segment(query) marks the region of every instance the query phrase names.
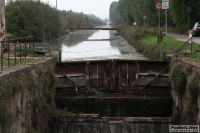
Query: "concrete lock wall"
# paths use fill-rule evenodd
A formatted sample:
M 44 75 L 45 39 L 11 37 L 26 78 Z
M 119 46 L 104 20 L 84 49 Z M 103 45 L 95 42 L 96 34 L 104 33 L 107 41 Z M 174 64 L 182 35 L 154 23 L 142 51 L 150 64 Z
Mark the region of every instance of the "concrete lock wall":
M 1 48 L 2 42 L 5 38 L 5 0 L 0 0 L 0 55 L 1 53 L 1 49 L 2 47 Z
M 48 120 L 42 115 L 38 120 L 39 114 L 45 113 L 40 111 L 41 106 L 42 108 L 42 103 L 45 103 L 46 99 L 46 94 L 49 88 L 49 84 L 46 81 L 48 78 L 50 71 L 49 72 L 51 66 L 53 71 L 54 63 L 52 57 L 45 60 L 35 64 L 29 65 L 24 66 L 16 70 L 10 71 L 0 75 L 0 133 L 24 133 L 30 128 L 35 127 L 41 132 L 45 132 L 48 128 Z M 41 103 L 38 101 L 43 101 Z
M 156 118 L 150 117 L 152 118 L 146 117 L 134 117 L 118 118 L 116 117 L 112 118 L 107 118 L 107 117 L 100 119 L 96 119 L 94 120 L 90 118 L 83 118 L 79 119 L 69 118 L 69 122 L 67 121 L 61 125 L 57 125 L 56 128 L 55 133 L 66 133 L 64 132 L 71 133 L 90 133 L 88 132 L 97 133 L 140 133 L 138 132 L 145 133 L 151 133 L 149 132 L 156 133 L 168 133 L 169 131 L 169 126 L 171 123 L 170 118 L 165 117 L 167 118 L 162 117 Z
M 188 125 L 199 125 L 200 123 L 200 109 L 199 111 L 200 105 L 200 80 L 199 82 L 200 74 L 200 67 L 181 61 L 177 59 L 173 58 L 171 64 L 172 64 L 171 67 L 172 70 L 171 75 L 173 74 L 173 67 L 176 65 L 180 65 L 182 66 L 182 70 L 184 73 L 186 78 L 186 82 L 183 88 L 176 88 L 175 82 L 178 82 L 176 81 L 172 81 L 172 86 L 173 106 L 173 114 L 172 119 L 175 124 Z M 179 79 L 182 77 L 178 77 L 177 75 L 177 79 Z M 178 92 L 181 91 L 182 93 Z

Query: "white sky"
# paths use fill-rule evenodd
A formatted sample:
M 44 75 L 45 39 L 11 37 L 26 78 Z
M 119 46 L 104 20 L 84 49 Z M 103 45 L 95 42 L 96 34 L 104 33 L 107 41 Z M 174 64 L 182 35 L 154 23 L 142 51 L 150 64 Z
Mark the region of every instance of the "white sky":
M 93 14 L 103 19 L 108 18 L 109 18 L 109 12 L 110 4 L 114 1 L 119 1 L 117 0 L 57 0 L 57 8 L 60 10 L 66 10 L 66 11 L 71 9 L 72 11 L 77 12 L 83 12 L 85 14 Z M 50 6 L 55 7 L 56 7 L 56 0 L 43 0 L 41 1 L 49 3 Z

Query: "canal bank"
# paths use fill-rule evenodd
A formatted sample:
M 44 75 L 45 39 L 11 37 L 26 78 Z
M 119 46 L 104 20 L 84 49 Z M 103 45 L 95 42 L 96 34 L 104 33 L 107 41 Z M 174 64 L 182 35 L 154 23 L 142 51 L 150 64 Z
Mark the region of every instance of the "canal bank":
M 200 67 L 191 64 L 180 60 L 181 59 L 176 58 L 172 58 L 171 65 L 171 72 L 170 76 L 172 84 L 173 107 L 173 112 L 172 121 L 177 124 L 180 125 L 200 125 L 200 80 L 199 82 L 200 76 Z
M 195 43 L 187 44 L 189 37 L 185 38 L 186 42 L 182 42 L 175 38 L 170 38 L 163 35 L 163 42 L 158 43 L 158 36 L 154 30 L 150 29 L 145 29 L 138 27 L 132 27 L 122 26 L 120 29 L 120 35 L 124 37 L 129 43 L 138 49 L 138 51 L 142 52 L 147 58 L 157 60 L 166 59 L 165 56 L 167 54 L 172 54 L 170 55 L 176 54 L 176 56 L 172 58 L 170 68 L 170 79 L 172 83 L 173 108 L 173 113 L 172 120 L 174 124 L 181 125 L 200 125 L 200 110 L 199 112 L 200 104 L 199 106 L 200 101 L 199 96 L 200 98 L 200 91 L 199 72 L 200 68 L 199 57 L 199 44 Z M 183 51 L 189 51 L 190 54 L 186 55 Z
M 1 90 L 5 90 L 1 96 L 1 108 L 3 111 L 1 115 L 1 131 L 4 132 L 40 132 L 69 132 L 74 133 L 81 132 L 92 132 L 94 133 L 99 132 L 118 133 L 144 132 L 149 132 L 153 131 L 158 132 L 169 132 L 169 125 L 173 124 L 177 124 L 194 123 L 198 122 L 199 97 L 195 95 L 194 100 L 190 95 L 190 93 L 173 94 L 173 101 L 171 95 L 166 95 L 161 98 L 149 97 L 145 94 L 136 98 L 131 95 L 125 97 L 127 98 L 119 98 L 121 95 L 114 99 L 113 96 L 108 95 L 103 98 L 95 94 L 101 94 L 100 91 L 92 91 L 92 96 L 84 98 L 82 92 L 77 92 L 77 88 L 71 88 L 77 95 L 70 97 L 66 95 L 62 97 L 63 101 L 56 102 L 57 106 L 61 102 L 69 104 L 69 106 L 64 105 L 60 108 L 67 112 L 62 118 L 62 122 L 59 115 L 63 113 L 58 111 L 52 111 L 55 109 L 53 96 L 54 96 L 52 88 L 55 82 L 52 77 L 52 72 L 55 73 L 53 67 L 55 62 L 51 59 L 47 61 L 41 62 L 42 63 L 29 65 L 22 71 L 18 70 L 6 74 L 1 77 L 6 76 L 10 78 L 4 78 L 1 86 Z M 127 71 L 123 71 L 128 67 L 126 63 L 121 66 L 121 68 L 116 70 L 121 74 L 117 77 L 124 76 L 126 78 L 119 78 L 120 84 L 123 88 L 127 86 Z M 99 75 L 98 82 L 97 81 L 97 73 L 93 73 L 93 77 L 87 78 L 95 81 L 93 85 L 97 85 L 105 77 L 110 77 L 105 75 Z M 188 73 L 200 70 L 197 68 L 192 70 L 189 64 L 186 68 L 184 66 L 184 73 Z M 93 63 L 94 66 L 90 67 L 92 71 L 104 70 L 110 67 L 98 67 L 101 69 L 97 69 L 97 64 Z M 128 79 L 135 79 L 129 75 L 133 68 L 128 71 Z M 78 65 L 70 66 L 66 64 L 66 66 L 72 69 L 77 67 Z M 150 64 L 141 63 L 140 66 L 144 65 L 148 68 Z M 54 129 L 49 130 L 49 127 L 53 122 Z M 148 75 L 143 73 L 141 76 L 155 76 L 155 74 Z M 192 76 L 190 81 L 194 81 L 196 76 Z M 196 101 L 195 105 L 189 100 Z M 119 94 L 123 94 L 127 91 L 123 91 Z M 172 111 L 172 102 L 173 102 L 174 108 Z M 141 110 L 143 115 L 139 115 Z M 146 112 L 150 115 L 145 116 Z M 172 113 L 174 114 L 171 122 Z M 52 64 L 50 68 L 48 63 Z M 117 92 L 112 94 L 116 96 Z M 162 99 L 165 97 L 168 101 Z M 130 112 L 125 113 L 127 109 Z M 92 107 L 94 110 L 89 111 Z M 35 75 L 32 77 L 28 76 L 30 75 Z M 104 79 L 103 83 L 107 83 Z M 195 94 L 199 94 L 196 90 Z M 164 100 L 166 104 L 162 104 Z M 134 117 L 130 118 L 129 115 Z M 33 69 L 33 72 L 29 69 Z M 194 108 L 194 111 L 190 110 Z M 109 98 L 112 99 L 110 102 Z M 132 65 L 136 63 L 131 63 Z M 51 88 L 50 90 L 46 88 Z M 151 115 L 152 113 L 156 115 Z M 79 109 L 75 108 L 79 107 Z M 31 82 L 24 82 L 29 81 Z
M 49 132 L 50 130 L 49 125 L 53 123 L 55 119 L 60 115 L 59 111 L 55 107 L 54 97 L 55 93 L 54 86 L 56 79 L 54 72 L 54 58 L 44 58 L 43 56 L 43 60 L 41 60 L 36 63 L 31 64 L 29 63 L 24 66 L 17 67 L 11 67 L 9 71 L 3 71 L 0 77 L 0 133 L 14 133 L 37 132 Z
M 120 37 L 116 31 L 98 31 L 81 42 L 74 43 L 73 39 L 70 39 L 70 33 L 67 39 L 67 43 L 62 45 L 62 60 L 56 64 L 56 74 L 58 78 L 56 85 L 56 105 L 67 112 L 64 118 L 63 124 L 57 125 L 55 131 L 60 132 L 66 132 L 73 133 L 78 132 L 82 133 L 87 132 L 95 132 L 93 133 L 101 132 L 116 133 L 147 132 L 151 131 L 162 132 L 169 132 L 168 128 L 171 122 L 170 118 L 172 115 L 172 98 L 170 94 L 165 92 L 166 90 L 170 89 L 170 86 L 166 80 L 168 76 L 168 68 L 156 81 L 156 83 L 150 84 L 146 87 L 144 87 L 160 73 L 166 66 L 167 62 L 160 61 L 156 62 L 148 62 L 144 56 L 140 53 L 136 52 L 136 49 L 131 46 L 121 37 Z M 77 34 L 80 32 L 76 31 L 71 34 Z M 139 92 L 144 88 L 145 92 Z M 160 90 L 160 93 L 156 93 L 156 90 Z M 148 93 L 150 90 L 155 92 Z M 88 34 L 86 30 L 84 34 Z M 131 93 L 128 95 L 125 93 Z

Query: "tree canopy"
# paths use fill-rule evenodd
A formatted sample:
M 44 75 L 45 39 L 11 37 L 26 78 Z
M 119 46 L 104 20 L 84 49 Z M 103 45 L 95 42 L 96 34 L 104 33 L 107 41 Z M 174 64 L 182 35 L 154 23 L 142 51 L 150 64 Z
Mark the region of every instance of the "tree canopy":
M 19 1 L 10 1 L 6 6 L 6 28 L 7 32 L 11 33 L 15 36 L 20 37 L 29 36 L 33 35 L 36 40 L 44 40 L 59 36 L 64 33 L 64 29 L 62 25 L 61 16 L 59 12 L 55 8 L 51 8 L 48 4 L 43 3 L 39 1 L 27 0 L 23 0 Z
M 61 13 L 63 17 L 63 23 L 65 28 L 89 28 L 93 27 L 97 25 L 101 25 L 104 23 L 99 19 L 101 18 L 98 18 L 95 16 L 91 14 L 90 15 L 86 15 L 82 13 L 78 13 L 71 11 L 73 10 L 67 11 L 63 11 L 65 10 L 61 11 Z
M 110 8 L 110 19 L 112 23 L 126 23 L 130 25 L 131 25 L 135 22 L 141 22 L 141 24 L 144 24 L 144 20 L 149 26 L 156 26 L 158 23 L 158 12 L 155 7 L 155 3 L 158 2 L 162 2 L 162 0 L 119 0 L 118 2 L 116 1 L 111 3 Z M 193 10 L 189 13 L 190 17 L 189 21 L 190 23 L 189 28 L 191 29 L 195 22 L 199 20 L 200 12 L 198 12 L 200 9 L 200 1 L 192 0 L 169 0 L 169 4 L 168 15 L 168 25 L 171 26 L 176 27 L 183 31 L 187 31 L 188 25 L 188 14 L 185 7 L 190 6 Z M 165 11 L 163 10 L 159 10 L 160 14 L 161 26 L 166 24 L 165 23 Z
M 65 33 L 65 28 L 70 27 L 75 27 L 73 28 L 82 27 L 94 27 L 94 26 L 102 24 L 102 22 L 98 18 L 93 15 L 86 15 L 82 13 L 76 13 L 70 10 L 71 11 L 64 11 L 66 10 L 61 11 L 51 7 L 49 4 L 41 2 L 40 0 L 16 0 L 14 1 L 12 0 L 7 3 L 5 15 L 6 15 L 6 31 L 17 37 L 33 36 L 35 40 L 40 41 L 47 40 L 53 38 L 58 37 Z

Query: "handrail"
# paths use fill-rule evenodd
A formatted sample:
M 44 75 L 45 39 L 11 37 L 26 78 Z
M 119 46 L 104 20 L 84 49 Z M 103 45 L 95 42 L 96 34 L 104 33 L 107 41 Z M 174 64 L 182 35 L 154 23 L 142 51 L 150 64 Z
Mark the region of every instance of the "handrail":
M 186 44 L 194 37 L 190 37 L 192 38 L 188 38 L 190 39 L 184 43 L 184 45 L 172 56 L 174 57 L 185 45 Z
M 30 39 L 34 37 L 32 36 L 26 36 L 28 37 L 15 38 L 9 39 L 5 38 L 4 40 L 0 42 L 1 44 L 1 55 L 0 53 L 1 57 L 1 71 L 3 71 L 3 62 L 4 64 L 3 60 L 4 56 L 3 58 L 3 51 L 4 53 L 3 49 L 3 45 L 4 43 L 8 45 L 7 46 L 6 48 L 8 48 L 8 68 L 10 65 L 10 43 L 13 41 L 18 41 L 16 42 L 20 43 L 20 63 L 21 61 L 21 44 L 22 40 L 26 39 Z M 14 53 L 15 59 L 15 64 L 16 62 L 16 43 L 14 43 L 15 55 Z M 25 60 L 26 58 L 26 51 L 27 53 L 26 48 L 26 40 L 25 43 Z

